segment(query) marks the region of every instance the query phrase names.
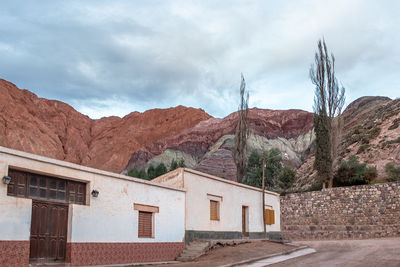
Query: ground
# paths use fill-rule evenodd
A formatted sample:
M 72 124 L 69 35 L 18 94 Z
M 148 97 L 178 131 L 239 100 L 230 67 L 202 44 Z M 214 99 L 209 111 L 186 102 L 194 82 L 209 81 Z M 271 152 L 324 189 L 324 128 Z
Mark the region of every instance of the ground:
M 303 267 L 322 266 L 326 267 L 333 266 L 345 266 L 360 267 L 369 266 L 400 267 L 400 238 L 387 238 L 383 239 L 353 240 L 318 241 L 311 241 L 295 242 L 298 244 L 302 244 L 307 245 L 317 250 L 316 253 L 296 258 L 269 266 L 278 267 L 290 266 Z
M 203 266 L 207 266 L 211 267 L 224 265 L 242 261 L 247 259 L 260 257 L 271 254 L 292 250 L 294 246 L 289 246 L 278 243 L 265 241 L 257 241 L 255 242 L 247 243 L 239 245 L 233 246 L 227 246 L 218 248 L 212 250 L 208 253 L 191 262 L 173 264 L 169 264 L 155 265 L 161 267 L 180 267 Z

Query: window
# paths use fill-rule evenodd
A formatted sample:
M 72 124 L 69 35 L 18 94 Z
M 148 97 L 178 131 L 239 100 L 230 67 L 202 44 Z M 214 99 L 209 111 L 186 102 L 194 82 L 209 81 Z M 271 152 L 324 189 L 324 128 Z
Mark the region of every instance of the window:
M 7 195 L 27 198 L 49 200 L 57 202 L 80 204 L 84 205 L 86 196 L 86 185 L 85 183 L 56 178 L 17 170 L 9 169 L 9 176 L 13 177 L 7 188 Z
M 220 219 L 219 212 L 220 214 L 219 209 L 219 201 L 211 200 L 210 201 L 210 220 L 215 220 L 219 221 Z
M 141 238 L 154 238 L 155 235 L 154 230 L 154 213 L 158 213 L 159 212 L 159 208 L 155 206 L 146 205 L 134 203 L 134 210 L 138 210 L 138 237 Z
M 152 238 L 153 236 L 153 214 L 154 213 L 150 212 L 139 211 L 138 230 L 138 237 L 145 238 Z
M 274 210 L 270 209 L 265 209 L 265 224 L 270 225 L 276 224 L 275 223 L 275 217 Z

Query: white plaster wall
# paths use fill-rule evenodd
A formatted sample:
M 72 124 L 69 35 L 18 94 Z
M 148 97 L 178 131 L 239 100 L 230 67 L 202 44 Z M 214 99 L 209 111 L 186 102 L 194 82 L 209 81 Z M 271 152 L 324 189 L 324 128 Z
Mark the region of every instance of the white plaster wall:
M 29 199 L 25 199 L 7 196 L 7 185 L 3 184 L 1 180 L 8 172 L 7 164 L 0 153 L 0 240 L 5 240 L 26 241 L 30 239 L 31 213 L 32 201 Z
M 72 228 L 71 242 L 106 242 L 182 242 L 184 235 L 184 209 L 185 193 L 141 184 L 127 182 L 120 180 L 101 179 L 102 181 L 97 177 L 93 179 L 95 187 L 100 193 L 98 198 L 91 198 L 90 206 L 77 205 L 73 205 Z M 138 211 L 133 208 L 134 203 L 156 206 L 159 207 L 159 213 L 154 213 L 155 233 L 155 238 L 138 238 Z
M 52 176 L 82 181 L 88 183 L 88 192 L 95 188 L 100 192 L 98 198 L 93 198 L 89 193 L 87 196 L 89 205 L 70 205 L 68 242 L 182 242 L 184 238 L 185 224 L 185 191 L 145 181 L 81 166 L 0 147 L 0 173 L 4 175 L 7 170 L 7 166 Z M 0 240 L 29 240 L 30 232 L 32 200 L 7 196 L 6 186 L 0 183 Z M 155 206 L 159 206 L 159 213 L 155 213 L 155 238 L 138 238 L 138 211 L 133 208 L 134 203 Z
M 202 176 L 186 171 L 184 174 L 184 184 L 186 191 L 186 230 L 209 231 L 242 231 L 242 206 L 248 206 L 249 218 L 249 232 L 263 232 L 262 203 L 262 195 L 261 191 L 243 187 Z M 275 225 L 266 225 L 266 231 L 280 231 L 280 211 L 279 196 L 266 193 L 265 196 L 265 204 L 271 206 L 275 211 Z M 207 194 L 222 196 L 223 200 L 220 203 L 220 221 L 215 221 L 210 220 L 210 201 L 207 197 Z

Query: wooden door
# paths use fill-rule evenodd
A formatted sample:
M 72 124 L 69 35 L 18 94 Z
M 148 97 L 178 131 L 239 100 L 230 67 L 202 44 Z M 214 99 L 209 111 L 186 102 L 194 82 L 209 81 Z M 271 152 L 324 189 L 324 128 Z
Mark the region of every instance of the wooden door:
M 31 232 L 30 243 L 30 260 L 37 262 L 52 262 L 56 261 L 61 262 L 65 261 L 67 234 L 68 212 L 68 206 L 63 204 L 59 204 L 47 202 L 42 202 L 33 200 L 32 207 Z
M 242 206 L 242 236 L 244 237 L 248 237 L 247 226 L 247 206 Z

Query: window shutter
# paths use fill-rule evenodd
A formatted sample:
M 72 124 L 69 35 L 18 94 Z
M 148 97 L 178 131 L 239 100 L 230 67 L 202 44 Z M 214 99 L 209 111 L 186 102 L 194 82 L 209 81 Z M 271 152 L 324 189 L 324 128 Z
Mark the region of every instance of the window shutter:
M 7 187 L 7 195 L 14 196 L 22 197 L 26 197 L 27 195 L 27 177 L 26 173 L 21 172 L 12 170 L 9 170 L 8 175 L 12 178 L 10 182 Z
M 272 210 L 270 211 L 271 215 L 270 217 L 271 219 L 271 225 L 274 224 L 275 224 L 275 217 L 274 210 Z
M 210 200 L 210 220 L 219 220 L 219 203 L 218 201 Z
M 9 175 L 12 179 L 7 188 L 7 194 L 13 196 L 36 199 L 42 199 L 67 203 L 81 204 L 85 205 L 86 187 L 85 183 L 58 178 L 16 170 L 9 169 Z
M 275 224 L 275 217 L 274 210 L 269 209 L 265 209 L 265 214 L 264 212 L 265 220 L 265 224 L 270 225 Z
M 138 237 L 148 238 L 152 238 L 153 237 L 152 224 L 152 213 L 150 212 L 139 211 L 138 230 Z

